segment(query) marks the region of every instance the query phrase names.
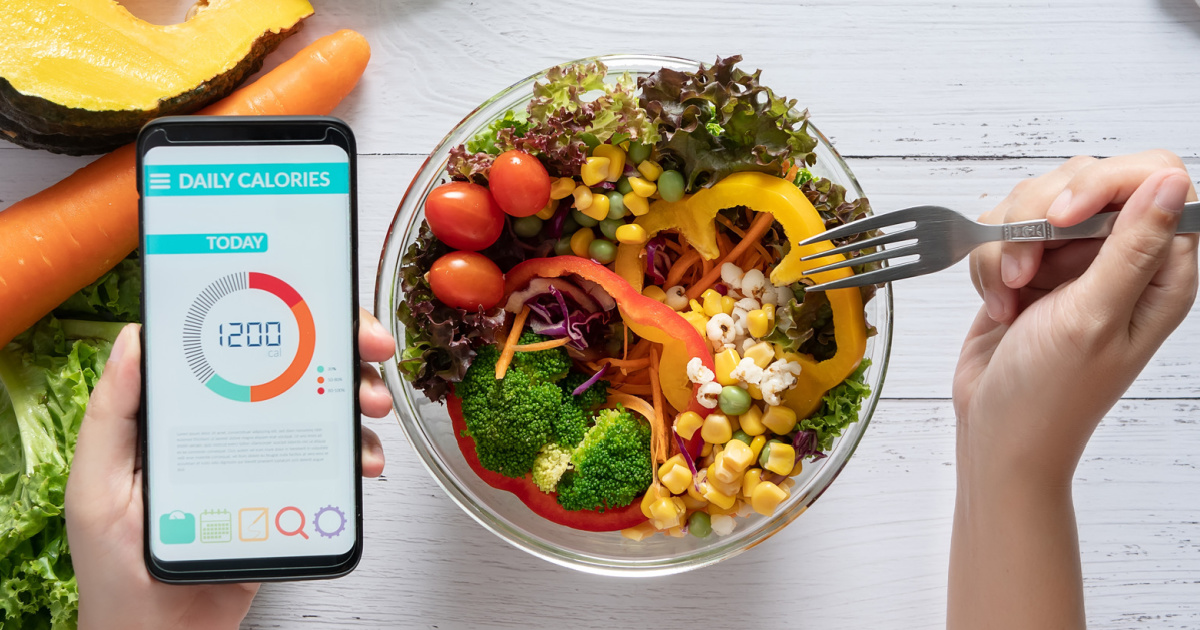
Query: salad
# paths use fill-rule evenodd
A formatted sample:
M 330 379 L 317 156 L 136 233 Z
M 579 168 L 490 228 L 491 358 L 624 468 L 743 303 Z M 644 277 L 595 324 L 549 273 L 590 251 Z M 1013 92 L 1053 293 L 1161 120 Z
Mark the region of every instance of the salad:
M 491 486 L 511 492 L 538 516 L 585 531 L 618 531 L 636 541 L 657 534 L 704 537 L 732 533 L 738 516 L 771 515 L 787 500 L 805 462 L 823 458 L 870 393 L 864 382 L 866 339 L 874 333 L 863 312 L 876 287 L 808 292 L 807 287 L 864 270 L 862 266 L 806 275 L 803 270 L 844 259 L 837 255 L 802 264 L 798 259 L 851 241 L 794 246 L 806 237 L 869 214 L 867 199 L 847 201 L 845 188 L 812 173 L 817 142 L 808 132 L 807 113 L 737 67 L 737 55 L 687 73 L 665 67 L 644 77 L 612 76 L 596 61 L 553 68 L 536 84 L 526 109 L 509 111 L 450 153 L 445 180 L 425 200 L 425 221 L 402 259 L 398 318 L 406 328 L 397 368 L 430 400 L 447 404 L 458 445 L 471 469 Z

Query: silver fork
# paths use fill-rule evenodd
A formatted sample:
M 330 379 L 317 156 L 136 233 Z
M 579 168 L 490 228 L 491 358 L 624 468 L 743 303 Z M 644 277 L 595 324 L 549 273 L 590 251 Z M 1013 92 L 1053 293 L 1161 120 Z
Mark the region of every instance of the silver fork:
M 917 259 L 813 286 L 806 290 L 826 290 L 878 284 L 940 271 L 958 262 L 979 245 L 999 241 L 1045 241 L 1108 237 L 1119 212 L 1100 213 L 1074 226 L 1057 228 L 1044 219 L 1002 224 L 984 224 L 971 220 L 948 208 L 929 205 L 908 208 L 851 222 L 801 241 L 798 247 L 832 239 L 848 237 L 859 233 L 912 223 L 912 226 L 860 241 L 801 257 L 802 262 L 884 245 L 914 241 L 855 258 L 851 258 L 805 271 L 806 275 L 895 258 L 916 255 Z M 1200 233 L 1200 202 L 1186 203 L 1176 233 Z

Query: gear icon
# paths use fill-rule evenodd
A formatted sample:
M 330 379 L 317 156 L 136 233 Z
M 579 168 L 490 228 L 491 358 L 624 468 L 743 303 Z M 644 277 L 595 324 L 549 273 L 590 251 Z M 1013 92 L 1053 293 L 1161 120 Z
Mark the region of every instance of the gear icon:
M 344 531 L 347 521 L 345 514 L 339 508 L 329 505 L 319 509 L 313 517 L 313 522 L 314 530 L 320 535 L 327 538 L 333 538 L 339 535 Z M 320 523 L 322 516 L 329 512 L 335 513 L 339 519 L 339 523 L 336 529 L 330 532 L 323 530 Z

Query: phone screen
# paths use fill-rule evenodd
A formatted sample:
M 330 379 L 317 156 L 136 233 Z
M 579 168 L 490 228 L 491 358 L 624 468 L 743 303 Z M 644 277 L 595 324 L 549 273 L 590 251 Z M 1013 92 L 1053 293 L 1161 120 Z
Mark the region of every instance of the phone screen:
M 351 167 L 347 150 L 334 144 L 174 145 L 151 147 L 142 158 L 146 441 L 148 548 L 162 562 L 344 555 L 355 546 L 357 505 L 356 412 L 353 292 Z

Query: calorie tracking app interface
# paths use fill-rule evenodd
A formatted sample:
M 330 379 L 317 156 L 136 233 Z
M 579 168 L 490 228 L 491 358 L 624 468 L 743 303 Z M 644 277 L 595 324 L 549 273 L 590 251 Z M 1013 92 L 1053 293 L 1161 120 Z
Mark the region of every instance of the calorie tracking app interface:
M 324 144 L 259 146 L 157 146 L 145 153 L 143 177 L 147 436 L 151 552 L 164 561 L 336 555 L 348 552 L 355 544 L 356 487 L 352 334 L 349 158 L 342 147 Z

